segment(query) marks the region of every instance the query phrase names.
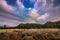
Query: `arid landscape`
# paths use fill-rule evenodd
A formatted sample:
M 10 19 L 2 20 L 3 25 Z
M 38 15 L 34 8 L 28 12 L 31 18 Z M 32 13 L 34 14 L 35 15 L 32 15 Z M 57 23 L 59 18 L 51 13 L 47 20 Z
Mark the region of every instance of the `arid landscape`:
M 0 29 L 0 40 L 60 40 L 60 29 L 54 29 L 50 28 L 52 29 L 48 29 L 44 28 L 46 29 Z
M 60 40 L 60 0 L 0 0 L 0 40 Z

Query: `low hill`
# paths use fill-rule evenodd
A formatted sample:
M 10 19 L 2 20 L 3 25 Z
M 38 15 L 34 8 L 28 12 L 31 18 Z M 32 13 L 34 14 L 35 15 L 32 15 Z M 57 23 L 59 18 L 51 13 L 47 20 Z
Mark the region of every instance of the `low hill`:
M 36 28 L 60 28 L 60 21 L 56 21 L 58 22 L 48 22 L 42 25 L 43 24 L 36 24 L 32 23 L 20 24 L 14 27 L 6 27 L 6 25 L 3 26 L 5 27 L 1 27 L 0 25 L 0 29 L 25 29 Z
M 21 24 L 17 25 L 16 28 L 60 28 L 60 21 L 56 21 L 58 22 L 48 22 L 42 25 L 43 24 L 31 24 L 33 23 Z

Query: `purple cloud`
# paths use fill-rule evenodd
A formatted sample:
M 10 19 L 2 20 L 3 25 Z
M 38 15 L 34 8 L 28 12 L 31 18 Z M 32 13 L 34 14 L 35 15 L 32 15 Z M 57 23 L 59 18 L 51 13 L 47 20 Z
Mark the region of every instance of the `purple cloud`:
M 48 21 L 53 21 L 51 22 L 60 21 L 60 4 L 55 1 L 57 0 L 33 0 L 35 1 L 30 0 L 31 2 L 35 2 L 34 7 L 35 8 L 25 8 L 23 4 L 22 4 L 20 0 L 18 0 L 16 1 L 17 5 L 18 6 L 12 6 L 7 4 L 6 0 L 0 0 L 0 24 L 4 24 L 2 25 L 6 24 L 7 25 L 13 26 L 17 25 L 21 23 L 38 23 L 36 24 L 40 23 L 38 24 L 43 24 L 47 22 Z M 56 6 L 53 5 L 58 5 Z M 60 0 L 58 0 L 58 1 L 59 1 Z

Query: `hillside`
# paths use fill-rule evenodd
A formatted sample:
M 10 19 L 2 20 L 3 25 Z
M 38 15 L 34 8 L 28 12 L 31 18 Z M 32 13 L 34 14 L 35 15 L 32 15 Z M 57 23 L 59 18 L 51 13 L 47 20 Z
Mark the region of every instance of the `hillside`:
M 3 26 L 5 27 L 0 26 L 0 29 L 25 29 L 36 28 L 60 28 L 60 21 L 56 21 L 58 22 L 48 22 L 42 25 L 43 24 L 36 24 L 32 23 L 20 24 L 14 27 L 6 27 L 6 25 Z

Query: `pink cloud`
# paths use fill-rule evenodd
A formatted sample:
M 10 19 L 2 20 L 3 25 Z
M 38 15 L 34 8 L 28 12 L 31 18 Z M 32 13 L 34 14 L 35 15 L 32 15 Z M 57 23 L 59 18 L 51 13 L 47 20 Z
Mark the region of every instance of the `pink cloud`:
M 9 12 L 13 12 L 15 9 L 15 8 L 7 4 L 8 3 L 4 0 L 0 0 L 0 6 L 5 10 Z
M 21 0 L 17 0 L 17 3 L 20 9 L 24 9 L 24 5 L 19 1 Z

